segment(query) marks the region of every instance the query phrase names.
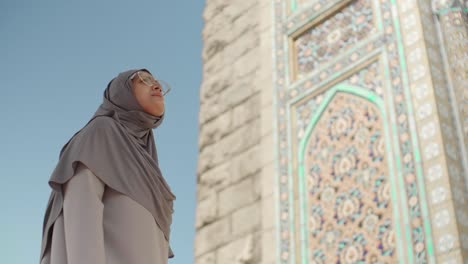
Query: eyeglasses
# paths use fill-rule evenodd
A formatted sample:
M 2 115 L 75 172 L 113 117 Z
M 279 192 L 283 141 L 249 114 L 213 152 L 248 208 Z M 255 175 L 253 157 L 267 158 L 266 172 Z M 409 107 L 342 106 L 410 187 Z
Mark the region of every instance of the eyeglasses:
M 165 96 L 171 89 L 170 85 L 167 83 L 161 80 L 157 80 L 152 76 L 150 74 L 139 71 L 130 78 L 132 79 L 137 75 L 142 82 L 151 87 L 154 86 L 161 88 L 163 96 Z

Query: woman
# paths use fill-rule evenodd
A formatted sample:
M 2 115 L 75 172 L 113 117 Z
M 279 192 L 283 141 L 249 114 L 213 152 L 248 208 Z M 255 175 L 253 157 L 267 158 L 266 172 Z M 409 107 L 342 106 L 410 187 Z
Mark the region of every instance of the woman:
M 59 161 L 49 181 L 52 191 L 45 215 L 41 253 L 41 264 L 66 264 L 87 263 L 106 264 L 167 263 L 174 255 L 169 245 L 170 227 L 172 220 L 174 196 L 160 171 L 155 143 L 152 130 L 162 123 L 164 115 L 164 94 L 167 93 L 146 69 L 125 71 L 111 81 L 104 93 L 103 102 L 88 124 L 75 134 L 61 150 Z

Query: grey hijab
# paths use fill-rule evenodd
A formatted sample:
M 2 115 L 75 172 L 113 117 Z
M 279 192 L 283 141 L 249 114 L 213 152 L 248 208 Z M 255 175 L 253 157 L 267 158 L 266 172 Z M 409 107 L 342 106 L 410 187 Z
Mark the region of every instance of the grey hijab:
M 162 123 L 164 116 L 156 117 L 144 112 L 134 96 L 130 77 L 139 70 L 130 70 L 120 74 L 109 83 L 104 93 L 103 102 L 89 122 L 68 141 L 61 150 L 58 163 L 50 178 L 49 183 L 52 189 L 45 215 L 43 226 L 43 235 L 40 260 L 44 257 L 45 253 L 50 247 L 54 223 L 62 211 L 63 205 L 63 191 L 62 186 L 74 175 L 79 161 L 85 165 L 108 186 L 134 200 L 149 211 L 164 234 L 168 242 L 170 238 L 170 226 L 172 222 L 173 202 L 176 198 L 164 178 L 159 168 L 157 152 L 152 129 L 156 128 Z M 169 245 L 168 257 L 172 259 L 174 255 Z

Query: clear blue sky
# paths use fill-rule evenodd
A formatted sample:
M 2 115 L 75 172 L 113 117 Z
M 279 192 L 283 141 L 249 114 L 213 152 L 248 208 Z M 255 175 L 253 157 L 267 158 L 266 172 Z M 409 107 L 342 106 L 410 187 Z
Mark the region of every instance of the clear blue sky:
M 196 193 L 196 172 L 198 153 L 198 128 L 199 94 L 202 72 L 201 50 L 202 46 L 201 32 L 203 25 L 202 13 L 205 2 L 201 0 L 194 1 L 140 0 L 134 1 L 108 0 L 52 1 L 19 0 L 15 1 L 0 1 L 0 107 L 1 115 L 0 144 L 0 174 L 2 181 L 0 196 L 1 213 L 0 222 L 0 254 L 2 263 L 23 264 L 38 263 L 43 216 L 50 190 L 47 182 L 57 162 L 60 149 L 76 131 L 86 124 L 102 101 L 102 94 L 107 84 L 116 74 L 127 69 L 145 67 L 161 78 L 172 84 L 173 89 L 166 97 L 166 117 L 164 123 L 154 131 L 162 170 L 177 196 L 172 233 L 172 246 L 177 256 L 169 262 L 173 264 L 193 264 L 194 225 Z

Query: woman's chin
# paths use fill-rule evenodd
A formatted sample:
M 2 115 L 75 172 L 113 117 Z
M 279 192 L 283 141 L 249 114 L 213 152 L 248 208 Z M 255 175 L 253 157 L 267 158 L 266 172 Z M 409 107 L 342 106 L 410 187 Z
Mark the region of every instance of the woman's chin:
M 158 110 L 154 111 L 151 111 L 150 114 L 154 116 L 159 117 L 163 115 L 164 114 L 164 110 Z

